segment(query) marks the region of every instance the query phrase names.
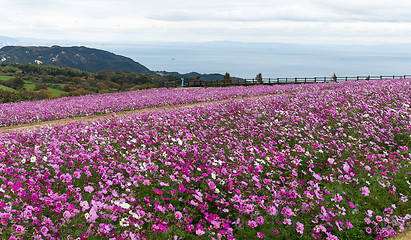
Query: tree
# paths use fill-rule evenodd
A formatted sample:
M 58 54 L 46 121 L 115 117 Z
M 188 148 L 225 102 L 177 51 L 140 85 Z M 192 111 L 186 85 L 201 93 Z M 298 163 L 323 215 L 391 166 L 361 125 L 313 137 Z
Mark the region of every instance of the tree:
M 16 78 L 12 78 L 4 82 L 4 85 L 14 89 L 19 89 L 23 88 L 24 84 L 25 83 L 23 79 L 19 77 L 14 77 Z
M 48 86 L 47 88 L 47 85 L 39 83 L 35 83 L 35 87 L 34 90 L 37 91 L 43 89 L 47 90 Z
M 38 91 L 34 91 L 33 96 L 35 97 L 33 98 L 37 100 L 46 99 L 50 99 L 52 95 L 52 92 L 48 90 L 42 89 Z
M 256 77 L 256 80 L 258 84 L 263 84 L 263 80 L 262 75 L 260 72 Z
M 334 73 L 331 78 L 333 82 L 337 82 L 337 77 L 335 73 Z
M 232 80 L 230 74 L 228 73 L 227 72 L 224 76 L 223 83 L 226 84 L 232 84 Z

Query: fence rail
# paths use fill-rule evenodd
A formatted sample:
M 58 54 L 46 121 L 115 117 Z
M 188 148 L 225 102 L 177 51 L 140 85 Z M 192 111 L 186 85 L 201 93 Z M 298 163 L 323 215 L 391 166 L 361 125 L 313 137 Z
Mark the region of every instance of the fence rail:
M 411 78 L 411 75 L 382 75 L 378 76 L 358 76 L 330 77 L 296 77 L 292 78 L 284 77 L 255 79 L 257 78 L 249 79 L 238 79 L 238 78 L 227 80 L 208 81 L 196 80 L 189 80 L 184 81 L 184 87 L 199 87 L 216 86 L 239 85 L 245 85 L 268 84 L 291 84 L 314 83 L 339 82 L 350 81 L 372 80 L 393 79 Z M 182 83 L 180 81 L 168 82 L 168 87 L 182 87 Z

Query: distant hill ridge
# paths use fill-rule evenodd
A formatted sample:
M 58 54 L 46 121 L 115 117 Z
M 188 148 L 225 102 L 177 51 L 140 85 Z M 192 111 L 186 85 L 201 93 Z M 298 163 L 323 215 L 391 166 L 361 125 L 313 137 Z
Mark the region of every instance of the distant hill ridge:
M 67 47 L 55 46 L 57 45 L 51 47 L 37 46 L 6 46 L 0 49 L 0 63 L 4 62 L 9 63 L 28 63 L 38 65 L 48 65 L 60 67 L 66 67 L 78 69 L 89 72 L 96 72 L 105 70 L 110 71 L 119 71 L 141 73 L 146 74 L 150 73 L 162 76 L 170 76 L 178 78 L 194 79 L 199 75 L 203 81 L 213 81 L 223 79 L 224 75 L 218 73 L 208 74 L 203 74 L 195 72 L 186 73 L 182 74 L 177 72 L 157 71 L 152 71 L 143 65 L 130 58 L 112 53 L 108 51 L 80 46 Z M 233 79 L 239 79 L 234 77 L 233 77 Z
M 0 62 L 23 63 L 28 63 L 42 65 L 48 65 L 74 68 L 90 72 L 95 72 L 103 70 L 116 71 L 121 71 L 141 73 L 152 73 L 148 68 L 130 58 L 114 54 L 107 51 L 80 46 L 66 47 L 55 46 L 49 47 L 39 47 L 31 46 L 27 47 L 19 46 L 6 46 L 0 49 Z

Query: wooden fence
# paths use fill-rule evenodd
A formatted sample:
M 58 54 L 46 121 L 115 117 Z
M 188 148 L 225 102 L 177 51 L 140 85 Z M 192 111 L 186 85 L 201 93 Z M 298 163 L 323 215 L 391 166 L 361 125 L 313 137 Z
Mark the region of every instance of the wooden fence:
M 218 86 L 241 85 L 249 85 L 266 84 L 270 85 L 275 84 L 291 84 L 314 83 L 339 82 L 350 81 L 371 80 L 394 79 L 411 78 L 411 75 L 381 75 L 379 76 L 353 76 L 338 77 L 333 78 L 332 76 L 326 77 L 296 77 L 292 78 L 284 77 L 275 78 L 249 79 L 243 79 L 235 78 L 230 81 L 224 80 L 211 81 L 193 80 L 188 80 L 184 81 L 184 87 L 199 87 Z M 167 83 L 167 87 L 182 87 L 181 81 L 176 81 Z

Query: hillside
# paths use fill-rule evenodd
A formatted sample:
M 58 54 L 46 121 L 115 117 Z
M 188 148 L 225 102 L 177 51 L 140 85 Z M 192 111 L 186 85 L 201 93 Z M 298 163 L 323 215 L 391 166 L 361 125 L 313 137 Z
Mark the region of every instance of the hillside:
M 121 71 L 141 73 L 151 73 L 150 70 L 141 64 L 129 58 L 111 53 L 107 51 L 84 47 L 62 47 L 58 46 L 46 47 L 37 47 L 7 46 L 0 49 L 0 62 L 21 63 L 28 63 L 40 65 L 48 65 L 74 68 L 90 72 L 95 72 L 103 70 L 112 71 Z
M 166 87 L 170 84 L 174 85 L 174 77 L 168 76 L 161 76 L 157 74 L 115 71 L 107 71 L 89 72 L 67 67 L 59 67 L 47 65 L 43 65 L 12 63 L 6 63 L 4 62 L 0 64 L 0 103 L 43 99 L 70 96 L 86 95 L 94 93 L 118 92 L 139 89 L 162 87 Z

